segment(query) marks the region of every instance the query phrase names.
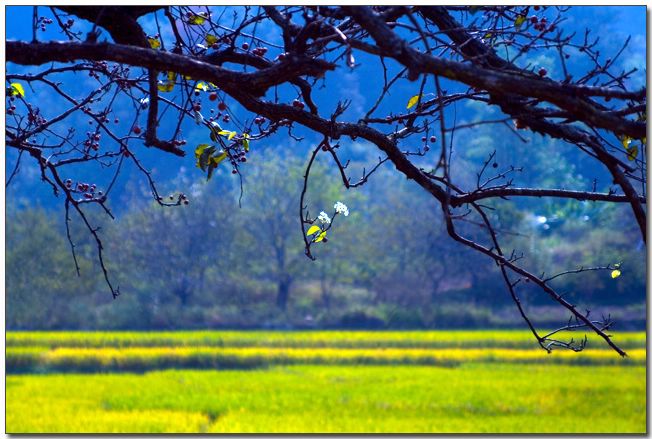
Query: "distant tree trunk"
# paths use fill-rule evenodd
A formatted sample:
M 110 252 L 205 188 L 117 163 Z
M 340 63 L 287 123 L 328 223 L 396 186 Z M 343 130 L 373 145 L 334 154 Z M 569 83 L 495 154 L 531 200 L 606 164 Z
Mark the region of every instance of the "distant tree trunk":
M 292 280 L 290 276 L 286 274 L 283 274 L 280 279 L 278 283 L 277 290 L 276 304 L 278 308 L 284 311 L 286 310 L 289 296 L 289 292 L 292 282 Z
M 326 309 L 330 309 L 330 305 L 331 301 L 330 293 L 327 282 L 327 281 L 324 275 L 320 280 L 321 286 L 321 295 L 322 303 L 325 308 Z

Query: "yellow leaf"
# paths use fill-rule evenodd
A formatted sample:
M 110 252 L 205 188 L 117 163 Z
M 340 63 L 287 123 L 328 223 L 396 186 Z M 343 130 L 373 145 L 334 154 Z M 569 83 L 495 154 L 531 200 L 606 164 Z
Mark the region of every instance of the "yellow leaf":
M 220 154 L 211 158 L 210 161 L 216 165 L 217 165 L 227 157 L 227 152 L 225 151 Z
M 194 14 L 188 18 L 188 24 L 193 25 L 201 25 L 207 20 L 204 16 L 196 14 Z
M 407 109 L 409 109 L 415 105 L 416 105 L 419 100 L 421 96 L 422 95 L 416 95 L 412 97 L 411 97 L 407 105 Z
M 195 150 L 195 155 L 198 159 L 206 148 L 210 147 L 210 145 L 208 144 L 201 144 L 197 146 Z
M 177 77 L 177 76 L 176 72 L 168 72 L 167 75 L 168 82 L 175 82 Z
M 625 149 L 629 149 L 630 144 L 632 140 L 632 138 L 628 136 L 623 136 L 622 141 L 622 143 Z
M 228 140 L 232 140 L 236 135 L 236 132 L 234 131 L 232 131 L 228 136 Z
M 214 44 L 218 41 L 218 39 L 215 35 L 209 34 L 207 34 L 205 38 L 206 43 L 210 46 Z
M 19 96 L 24 98 L 25 94 L 23 86 L 19 83 L 11 83 L 10 85 L 12 90 L 11 91 L 11 95 L 14 96 L 18 95 Z
M 637 158 L 638 154 L 638 147 L 637 145 L 633 145 L 627 152 L 627 158 L 629 161 L 633 161 Z
M 200 82 L 195 86 L 195 90 L 198 91 L 204 91 L 204 92 L 208 90 L 208 86 L 204 82 Z
M 620 276 L 621 275 L 621 271 L 619 270 L 613 270 L 611 273 L 611 277 L 614 279 Z
M 152 49 L 157 49 L 161 47 L 161 43 L 159 39 L 158 38 L 148 37 L 147 39 Z
M 218 131 L 219 136 L 220 135 L 227 136 L 231 134 L 231 131 L 227 130 L 222 130 Z
M 158 86 L 158 90 L 162 92 L 168 92 L 172 91 L 174 87 L 174 83 L 172 82 L 159 82 Z
M 519 15 L 515 20 L 514 24 L 516 29 L 519 30 L 522 25 L 526 20 L 526 17 L 523 15 Z
M 326 236 L 327 231 L 322 231 L 317 237 L 314 242 L 317 243 L 317 242 L 321 242 Z
M 321 230 L 319 226 L 316 225 L 312 225 L 308 230 L 306 234 L 309 236 L 314 234 Z

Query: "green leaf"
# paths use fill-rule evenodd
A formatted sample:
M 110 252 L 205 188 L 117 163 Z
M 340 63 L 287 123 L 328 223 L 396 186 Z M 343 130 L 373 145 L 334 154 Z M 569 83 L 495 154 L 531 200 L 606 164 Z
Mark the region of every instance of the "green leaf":
M 159 39 L 158 38 L 148 37 L 147 39 L 152 49 L 157 49 L 161 47 L 161 43 Z
M 195 87 L 195 91 L 202 91 L 206 92 L 208 89 L 208 85 L 203 82 L 199 82 Z
M 627 152 L 627 158 L 629 161 L 633 161 L 637 158 L 639 150 L 637 145 L 633 145 Z
M 248 138 L 245 137 L 243 140 L 243 146 L 246 152 L 250 151 L 249 150 L 249 142 Z
M 316 233 L 322 229 L 320 227 L 316 225 L 312 225 L 308 230 L 306 233 L 308 237 L 309 236 L 312 235 Z
M 614 279 L 620 276 L 621 275 L 621 271 L 616 269 L 611 272 L 611 277 Z
M 526 20 L 526 18 L 524 15 L 520 15 L 515 19 L 514 24 L 516 29 L 519 30 L 520 30 L 521 27 Z
M 206 43 L 210 46 L 214 44 L 218 41 L 218 39 L 215 35 L 211 34 L 207 34 L 205 38 Z
M 228 140 L 232 140 L 236 135 L 236 132 L 234 131 L 232 131 L 228 136 Z
M 326 236 L 327 231 L 322 231 L 317 237 L 314 242 L 316 243 L 319 242 L 323 241 L 323 240 Z
M 416 105 L 419 100 L 421 96 L 420 94 L 418 95 L 416 95 L 410 98 L 407 104 L 407 109 L 409 109 L 415 105 Z
M 19 83 L 12 83 L 10 84 L 11 90 L 11 95 L 14 96 L 18 95 L 19 96 L 24 98 L 25 94 L 23 86 Z

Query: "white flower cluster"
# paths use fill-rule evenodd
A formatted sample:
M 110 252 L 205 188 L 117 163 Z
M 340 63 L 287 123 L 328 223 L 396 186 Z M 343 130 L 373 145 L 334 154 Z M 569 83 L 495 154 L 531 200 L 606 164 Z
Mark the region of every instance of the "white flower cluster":
M 337 214 L 344 214 L 344 216 L 348 216 L 349 215 L 349 211 L 347 206 L 339 201 L 335 203 L 334 208 Z
M 330 218 L 326 212 L 322 211 L 318 216 L 317 220 L 318 219 L 322 224 L 329 224 L 331 223 L 331 219 Z

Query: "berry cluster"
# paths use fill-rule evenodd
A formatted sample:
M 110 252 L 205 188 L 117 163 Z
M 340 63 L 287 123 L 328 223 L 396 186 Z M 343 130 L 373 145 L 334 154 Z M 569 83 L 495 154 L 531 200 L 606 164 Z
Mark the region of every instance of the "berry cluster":
M 82 194 L 85 199 L 101 198 L 104 192 L 95 190 L 97 189 L 96 184 L 90 184 L 82 182 L 78 182 L 74 185 L 72 179 L 68 179 L 64 182 L 66 187 L 70 192 Z
M 98 132 L 90 132 L 90 131 L 86 133 L 88 139 L 84 141 L 84 147 L 85 145 L 87 152 L 89 148 L 95 150 L 93 151 L 98 151 L 99 149 L 99 142 L 101 138 L 101 134 Z
M 257 56 L 264 57 L 268 50 L 266 47 L 257 47 L 252 50 L 252 53 Z
M 53 23 L 53 20 L 45 17 L 39 17 L 37 23 L 40 27 L 41 32 L 42 31 L 46 31 L 48 25 Z
M 428 145 L 427 140 L 428 140 L 426 136 L 423 136 L 421 139 L 424 145 L 424 151 L 426 152 L 430 150 L 430 146 Z M 437 137 L 433 135 L 434 136 L 430 136 L 430 143 L 434 143 L 437 141 Z

